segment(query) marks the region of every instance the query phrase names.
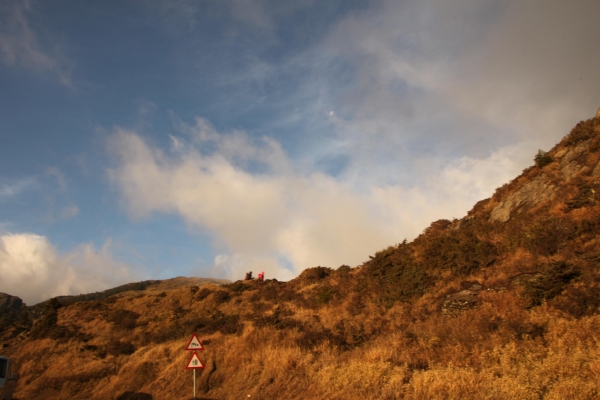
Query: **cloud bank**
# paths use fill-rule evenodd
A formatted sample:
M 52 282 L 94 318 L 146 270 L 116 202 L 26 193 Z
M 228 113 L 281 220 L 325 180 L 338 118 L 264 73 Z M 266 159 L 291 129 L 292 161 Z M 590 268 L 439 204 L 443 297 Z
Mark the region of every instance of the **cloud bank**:
M 18 234 L 4 234 L 0 236 L 0 291 L 13 295 L 21 297 L 27 304 L 32 305 L 58 295 L 75 295 L 103 290 L 139 279 L 134 270 L 125 264 L 115 261 L 110 254 L 110 242 L 106 243 L 99 251 L 89 244 L 83 244 L 65 254 L 59 254 L 54 247 L 46 237 L 30 233 L 20 233 Z
M 474 202 L 489 195 L 516 171 L 506 160 L 519 155 L 519 148 L 505 149 L 485 159 L 464 157 L 432 171 L 419 187 L 405 187 L 398 185 L 376 184 L 366 187 L 351 180 L 338 179 L 318 171 L 299 171 L 276 141 L 268 138 L 253 140 L 243 131 L 219 133 L 205 119 L 197 118 L 195 125 L 178 124 L 181 135 L 171 136 L 171 148 L 163 149 L 150 145 L 139 132 L 116 128 L 110 140 L 110 149 L 115 158 L 115 166 L 108 171 L 110 179 L 118 190 L 125 208 L 134 219 L 148 217 L 157 212 L 177 214 L 192 228 L 200 228 L 211 235 L 218 255 L 215 259 L 215 273 L 238 280 L 246 270 L 265 270 L 270 277 L 289 280 L 306 268 L 321 265 L 336 267 L 343 264 L 358 265 L 376 251 L 407 238 L 412 239 L 435 219 L 462 216 Z

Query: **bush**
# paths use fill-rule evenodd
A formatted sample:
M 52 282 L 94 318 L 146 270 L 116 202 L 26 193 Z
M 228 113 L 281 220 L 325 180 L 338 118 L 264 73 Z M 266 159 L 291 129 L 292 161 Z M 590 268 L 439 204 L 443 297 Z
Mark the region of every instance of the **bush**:
M 586 140 L 590 138 L 594 135 L 594 123 L 593 118 L 589 120 L 580 122 L 572 129 L 570 133 L 567 137 L 566 144 L 570 145 Z
M 547 165 L 554 161 L 555 160 L 544 151 L 540 149 L 534 158 L 535 163 L 537 167 L 542 168 Z
M 586 184 L 580 186 L 577 194 L 571 200 L 566 202 L 568 210 L 571 210 L 580 208 L 590 206 L 595 204 L 596 196 L 596 190 L 599 190 L 600 188 L 596 187 Z
M 567 243 L 573 239 L 577 229 L 577 227 L 573 220 L 565 218 L 547 218 L 531 226 L 524 235 L 523 242 L 527 249 L 534 253 L 545 256 L 550 256 L 555 254 L 567 246 Z
M 364 273 L 369 286 L 373 288 L 379 301 L 386 307 L 391 307 L 396 300 L 407 300 L 412 297 L 422 295 L 433 282 L 430 278 L 422 264 L 418 263 L 413 256 L 411 246 L 404 242 L 396 247 L 389 247 L 375 254 L 365 265 Z
M 577 318 L 597 314 L 600 310 L 600 289 L 597 285 L 591 286 L 580 285 L 578 286 L 571 286 L 566 289 L 563 294 L 552 301 L 552 306 Z
M 561 261 L 543 265 L 539 274 L 535 279 L 531 280 L 526 283 L 526 293 L 529 297 L 531 301 L 531 306 L 541 305 L 544 300 L 549 300 L 555 297 L 561 293 L 569 282 L 580 275 L 579 271 L 565 261 Z
M 300 274 L 299 278 L 302 280 L 321 280 L 327 277 L 331 274 L 332 270 L 331 268 L 318 266 L 316 267 L 306 269 Z
M 209 333 L 220 332 L 227 335 L 241 334 L 243 330 L 244 324 L 239 319 L 239 315 L 227 315 L 220 312 L 216 312 L 211 316 L 196 322 L 196 327 L 194 331 L 211 334 Z
M 230 300 L 231 298 L 230 294 L 226 291 L 222 290 L 215 291 L 212 297 L 213 301 L 218 305 L 219 305 L 226 302 Z
M 129 355 L 133 354 L 136 350 L 135 346 L 131 343 L 124 341 L 111 341 L 106 348 L 106 352 L 111 355 L 115 356 L 124 355 Z
M 58 311 L 63 305 L 57 298 L 53 298 L 44 303 L 44 315 L 37 321 L 32 330 L 32 336 L 35 338 L 43 338 L 48 337 L 57 339 L 64 336 L 65 332 L 63 327 L 57 326 L 58 316 Z
M 194 298 L 196 301 L 200 301 L 205 299 L 207 297 L 213 293 L 213 291 L 207 288 L 201 288 L 197 293 Z
M 137 321 L 140 315 L 137 313 L 129 310 L 123 309 L 116 309 L 110 311 L 106 318 L 107 321 L 113 323 L 115 327 L 123 329 L 128 330 L 134 329 Z
M 460 275 L 467 275 L 473 272 L 479 268 L 486 267 L 494 263 L 498 255 L 498 251 L 494 245 L 490 242 L 478 239 L 474 234 L 463 231 L 458 231 L 453 235 L 445 235 L 432 239 L 426 246 L 423 253 L 423 262 L 428 266 L 436 269 L 449 270 Z
M 328 287 L 323 287 L 320 291 L 318 295 L 317 302 L 322 305 L 329 303 L 330 300 L 335 296 L 335 292 L 332 288 Z

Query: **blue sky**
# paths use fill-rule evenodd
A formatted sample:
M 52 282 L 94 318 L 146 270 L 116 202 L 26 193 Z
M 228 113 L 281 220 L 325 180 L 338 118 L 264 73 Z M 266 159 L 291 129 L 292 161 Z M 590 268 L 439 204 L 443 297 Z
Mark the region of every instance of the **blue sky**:
M 531 163 L 538 148 L 549 149 L 579 121 L 593 116 L 600 103 L 600 29 L 598 1 L 499 1 L 495 0 L 315 1 L 220 0 L 47 2 L 7 0 L 0 3 L 0 291 L 20 296 L 30 304 L 58 295 L 90 292 L 141 279 L 163 279 L 181 275 L 240 279 L 248 269 L 287 281 L 312 266 L 358 265 L 378 250 L 416 236 L 434 220 L 458 218 Z

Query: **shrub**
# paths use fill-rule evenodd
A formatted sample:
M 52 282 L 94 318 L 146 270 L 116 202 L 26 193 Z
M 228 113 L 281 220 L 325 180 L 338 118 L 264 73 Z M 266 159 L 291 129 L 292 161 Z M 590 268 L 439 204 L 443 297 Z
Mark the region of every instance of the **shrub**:
M 560 294 L 569 282 L 580 275 L 579 271 L 565 261 L 554 262 L 542 265 L 539 275 L 534 279 L 527 281 L 525 285 L 526 293 L 530 298 L 532 307 L 539 305 L 545 300 L 549 300 Z
M 318 266 L 316 267 L 306 269 L 300 274 L 299 278 L 302 280 L 321 280 L 327 277 L 331 274 L 332 270 L 331 268 Z
M 593 119 L 589 119 L 591 120 L 583 121 L 579 122 L 571 131 L 569 135 L 567 136 L 566 145 L 570 145 L 586 140 L 590 138 L 594 135 L 594 123 Z
M 571 200 L 566 202 L 568 210 L 571 210 L 589 206 L 595 204 L 596 196 L 596 190 L 600 190 L 598 187 L 594 187 L 591 185 L 585 184 L 580 186 L 578 192 Z
M 540 149 L 534 158 L 535 163 L 537 167 L 542 168 L 555 160 L 544 151 Z
M 577 225 L 572 220 L 565 218 L 547 218 L 531 226 L 524 234 L 523 242 L 526 248 L 532 252 L 545 256 L 550 256 L 555 254 L 565 247 L 567 243 L 573 239 L 577 229 Z
M 577 318 L 597 314 L 600 310 L 600 288 L 597 286 L 591 286 L 580 285 L 568 287 L 563 294 L 552 301 L 552 306 Z
M 319 292 L 317 300 L 318 303 L 322 305 L 329 303 L 329 302 L 335 295 L 335 291 L 330 287 L 323 287 Z
M 248 290 L 254 290 L 257 288 L 253 285 L 248 284 L 241 281 L 237 281 L 231 284 L 223 285 L 223 288 L 227 289 L 232 292 L 235 293 L 241 293 Z
M 43 338 L 48 337 L 56 339 L 65 336 L 64 327 L 57 326 L 58 316 L 58 311 L 63 305 L 57 298 L 53 298 L 44 303 L 44 315 L 37 321 L 32 330 L 32 336 L 35 338 Z
M 256 318 L 254 322 L 257 327 L 263 327 L 268 326 L 280 330 L 291 329 L 297 327 L 301 330 L 304 330 L 302 323 L 294 319 L 290 318 L 287 318 L 294 314 L 289 310 L 281 307 L 277 307 L 271 315 L 267 316 L 260 316 Z
M 114 324 L 114 326 L 122 329 L 129 330 L 134 329 L 137 321 L 140 315 L 137 313 L 129 310 L 123 309 L 116 309 L 111 311 L 107 314 L 106 320 Z
M 341 265 L 335 272 L 339 275 L 345 276 L 345 275 L 349 274 L 352 269 L 350 266 L 346 265 Z
M 207 297 L 213 293 L 213 291 L 207 288 L 201 288 L 197 293 L 194 298 L 195 300 L 199 301 L 203 300 Z
M 124 341 L 111 341 L 106 347 L 106 353 L 114 356 L 125 355 L 130 355 L 134 353 L 136 349 L 132 343 Z
M 396 300 L 407 300 L 412 297 L 423 295 L 432 282 L 422 265 L 416 261 L 412 254 L 412 248 L 407 243 L 403 243 L 395 247 L 389 247 L 375 254 L 365 265 L 364 273 L 369 285 L 373 288 L 380 303 L 387 307 L 391 307 Z
M 243 330 L 244 324 L 239 321 L 239 315 L 227 315 L 217 312 L 210 317 L 199 321 L 196 323 L 196 329 L 198 332 L 207 333 L 221 332 L 223 334 L 233 335 L 234 334 L 240 334 Z
M 426 246 L 423 253 L 423 262 L 429 267 L 445 270 L 450 270 L 460 275 L 467 275 L 480 268 L 489 266 L 494 262 L 498 256 L 498 250 L 491 242 L 480 240 L 472 233 L 463 231 L 458 231 L 452 235 L 445 235 L 432 239 Z
M 229 292 L 223 290 L 219 290 L 215 292 L 214 293 L 212 297 L 213 301 L 218 305 L 226 302 L 230 300 L 231 298 Z

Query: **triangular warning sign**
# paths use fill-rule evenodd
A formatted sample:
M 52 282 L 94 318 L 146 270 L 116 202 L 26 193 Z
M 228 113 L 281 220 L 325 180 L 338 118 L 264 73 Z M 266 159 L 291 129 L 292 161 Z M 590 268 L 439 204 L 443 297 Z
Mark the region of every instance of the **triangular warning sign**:
M 204 348 L 198 338 L 196 334 L 194 333 L 191 338 L 186 348 L 186 350 L 204 350 Z
M 193 369 L 204 368 L 204 366 L 197 353 L 194 351 L 186 367 L 186 369 Z

